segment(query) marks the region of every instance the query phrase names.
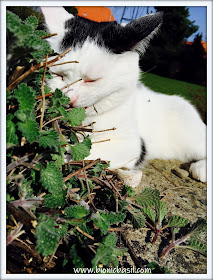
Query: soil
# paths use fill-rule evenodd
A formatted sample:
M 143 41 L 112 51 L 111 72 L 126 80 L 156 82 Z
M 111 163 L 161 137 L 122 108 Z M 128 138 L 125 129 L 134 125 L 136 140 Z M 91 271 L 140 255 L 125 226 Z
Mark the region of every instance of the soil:
M 207 211 L 207 184 L 196 181 L 190 177 L 182 178 L 176 175 L 177 173 L 175 170 L 179 168 L 188 170 L 190 164 L 183 164 L 182 162 L 175 160 L 166 161 L 162 160 L 154 160 L 149 162 L 143 170 L 143 174 L 141 184 L 136 188 L 136 192 L 140 192 L 146 187 L 157 188 L 164 197 L 163 200 L 167 205 L 168 215 L 178 215 L 184 217 L 192 224 L 197 221 L 198 217 L 206 219 Z M 163 248 L 167 247 L 171 239 L 170 237 L 167 244 L 163 243 L 161 237 L 158 237 L 156 244 L 152 245 L 151 241 L 154 235 L 153 231 L 146 228 L 135 230 L 129 224 L 128 229 L 125 233 L 125 236 L 134 250 L 136 255 L 143 265 L 145 265 L 151 262 L 156 262 L 162 267 L 166 267 L 170 273 L 179 274 L 207 274 L 207 261 L 206 257 L 189 249 L 179 248 L 172 249 L 163 259 L 158 258 L 162 252 Z M 127 252 L 120 260 L 123 264 L 123 267 L 135 265 Z

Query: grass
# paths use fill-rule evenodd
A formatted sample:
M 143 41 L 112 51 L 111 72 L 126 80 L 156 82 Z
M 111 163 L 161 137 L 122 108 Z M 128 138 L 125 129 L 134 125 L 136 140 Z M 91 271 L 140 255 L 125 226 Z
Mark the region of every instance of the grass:
M 186 82 L 172 79 L 159 76 L 154 74 L 148 73 L 142 73 L 141 76 L 141 82 L 154 91 L 170 95 L 178 95 L 183 97 L 191 102 L 198 110 L 204 122 L 206 122 L 207 102 L 207 88 L 199 85 Z

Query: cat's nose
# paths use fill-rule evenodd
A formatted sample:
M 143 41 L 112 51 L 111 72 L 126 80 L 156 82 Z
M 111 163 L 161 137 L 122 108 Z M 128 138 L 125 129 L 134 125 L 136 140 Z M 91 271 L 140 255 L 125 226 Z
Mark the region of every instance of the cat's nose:
M 70 97 L 70 104 L 72 107 L 77 100 L 78 99 L 77 96 L 74 96 Z

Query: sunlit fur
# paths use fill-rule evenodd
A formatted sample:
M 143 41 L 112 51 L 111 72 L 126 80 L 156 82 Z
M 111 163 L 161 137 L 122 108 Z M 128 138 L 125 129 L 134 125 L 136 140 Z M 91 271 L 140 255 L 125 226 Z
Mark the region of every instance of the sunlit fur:
M 139 168 L 148 160 L 156 158 L 169 159 L 178 159 L 184 161 L 199 160 L 191 166 L 190 171 L 195 179 L 206 182 L 206 127 L 193 106 L 182 98 L 177 96 L 169 96 L 153 92 L 138 82 L 140 73 L 139 66 L 139 54 L 134 49 L 117 54 L 102 46 L 95 39 L 87 38 L 83 43 L 75 45 L 72 49 L 60 62 L 71 61 L 76 61 L 80 63 L 71 63 L 53 67 L 51 71 L 59 75 L 53 74 L 53 79 L 46 81 L 52 89 L 60 88 L 79 79 L 83 79 L 63 91 L 69 97 L 73 107 L 81 107 L 86 108 L 87 117 L 83 124 L 88 125 L 94 122 L 92 126 L 94 132 L 90 135 L 92 142 L 99 142 L 93 144 L 89 159 L 95 159 L 99 158 L 109 160 L 112 169 L 125 167 L 129 169 Z M 61 41 L 65 33 L 64 27 L 57 30 L 59 37 L 52 37 L 50 44 L 58 52 Z M 136 164 L 141 157 L 141 140 L 145 145 L 145 156 L 140 165 Z M 64 26 L 65 21 L 60 15 L 60 11 L 63 15 L 63 10 L 58 10 L 58 19 L 61 23 L 57 26 Z M 50 28 L 48 17 L 46 17 L 47 28 Z M 147 38 L 151 40 L 151 35 L 144 39 L 147 45 Z M 101 130 L 109 130 L 102 132 L 95 132 Z M 55 29 L 51 25 L 52 31 Z

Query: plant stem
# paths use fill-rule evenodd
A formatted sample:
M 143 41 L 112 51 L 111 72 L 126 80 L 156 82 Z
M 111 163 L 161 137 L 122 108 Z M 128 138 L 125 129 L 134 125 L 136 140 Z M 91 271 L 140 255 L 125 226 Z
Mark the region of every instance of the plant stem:
M 156 241 L 159 235 L 161 230 L 157 229 L 156 228 L 156 232 L 154 237 L 153 238 L 152 243 L 154 244 Z
M 40 123 L 40 131 L 42 131 L 43 120 L 44 116 L 45 108 L 45 99 L 44 84 L 45 74 L 47 66 L 47 64 L 48 54 L 46 57 L 44 69 L 42 81 L 41 87 L 42 97 L 42 105 Z
M 93 161 L 84 167 L 70 174 L 62 180 L 64 181 L 62 182 L 65 182 L 69 180 L 71 178 L 75 176 L 80 173 L 96 164 L 96 163 L 100 161 L 100 159 L 97 159 Z

